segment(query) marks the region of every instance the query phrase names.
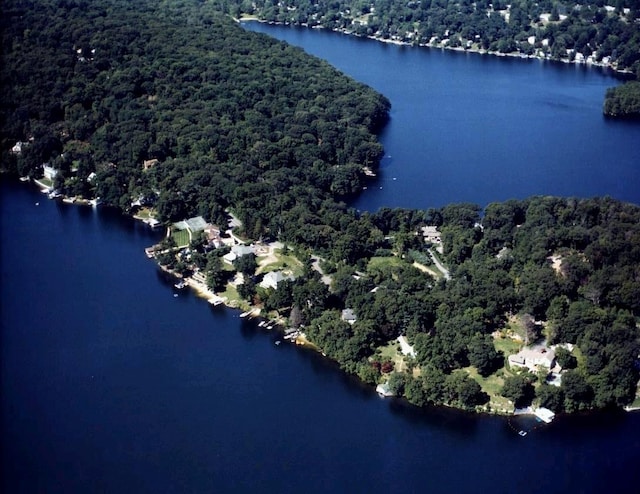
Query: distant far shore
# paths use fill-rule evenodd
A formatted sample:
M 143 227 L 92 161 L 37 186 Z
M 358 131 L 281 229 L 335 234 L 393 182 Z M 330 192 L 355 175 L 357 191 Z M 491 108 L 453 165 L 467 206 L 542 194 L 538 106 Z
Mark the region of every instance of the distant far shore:
M 322 29 L 350 36 L 369 39 L 388 44 L 392 44 L 400 46 L 415 47 L 438 49 L 467 53 L 475 53 L 481 55 L 490 55 L 498 57 L 507 57 L 525 59 L 535 59 L 543 61 L 557 62 L 577 65 L 598 67 L 610 70 L 621 76 L 633 74 L 628 70 L 620 70 L 610 63 L 606 63 L 582 60 L 554 59 L 549 56 L 545 57 L 534 54 L 528 55 L 526 54 L 513 52 L 505 53 L 483 49 L 472 46 L 467 48 L 462 46 L 452 47 L 439 43 L 413 43 L 396 39 L 384 38 L 380 36 L 363 36 L 347 29 L 342 29 L 338 28 L 330 29 L 323 26 L 311 26 L 305 23 L 299 24 L 272 21 L 268 21 L 261 19 L 254 15 L 243 15 L 239 18 L 233 18 L 237 23 L 248 22 L 258 22 L 270 25 L 304 27 L 314 29 Z

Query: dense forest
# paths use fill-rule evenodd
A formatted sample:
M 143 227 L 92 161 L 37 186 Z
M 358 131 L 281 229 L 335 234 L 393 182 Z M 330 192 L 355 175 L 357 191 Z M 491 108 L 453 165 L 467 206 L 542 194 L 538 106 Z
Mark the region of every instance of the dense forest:
M 615 0 L 609 5 L 605 0 L 588 0 L 581 2 L 550 0 L 535 1 L 531 0 L 511 1 L 429 0 L 423 1 L 353 0 L 316 1 L 310 0 L 213 0 L 224 10 L 233 16 L 252 15 L 270 22 L 315 26 L 386 40 L 452 48 L 483 50 L 505 54 L 514 53 L 558 60 L 595 62 L 632 72 L 640 78 L 640 0 Z
M 383 150 L 374 133 L 386 120 L 390 102 L 370 89 L 344 77 L 326 63 L 308 56 L 303 51 L 263 36 L 248 33 L 204 4 L 195 2 L 61 1 L 3 3 L 2 137 L 3 163 L 21 175 L 37 176 L 46 161 L 58 170 L 56 188 L 68 195 L 94 195 L 125 210 L 137 200 L 154 204 L 161 219 L 178 219 L 196 212 L 218 222 L 230 204 L 251 235 L 275 232 L 292 239 L 304 235 L 286 226 L 295 223 L 314 230 L 320 244 L 328 244 L 337 227 L 334 215 L 345 208 L 330 199 L 349 196 L 361 188 L 366 166 L 375 170 Z M 8 151 L 16 142 L 32 140 L 18 155 Z
M 633 401 L 639 376 L 640 258 L 640 207 L 606 198 L 580 199 L 540 197 L 487 205 L 460 204 L 426 210 L 385 209 L 361 215 L 346 206 L 344 200 L 359 191 L 369 169 L 375 169 L 383 151 L 375 136 L 386 121 L 390 103 L 382 96 L 289 45 L 246 31 L 219 14 L 214 3 L 189 0 L 160 2 L 115 0 L 9 0 L 2 3 L 1 144 L 3 169 L 24 176 L 41 177 L 44 162 L 57 171 L 53 186 L 66 195 L 97 196 L 128 213 L 143 203 L 165 223 L 200 214 L 210 223 L 226 224 L 230 211 L 243 222 L 237 234 L 249 239 L 270 238 L 286 243 L 302 264 L 301 274 L 267 290 L 259 286 L 255 257 L 240 256 L 233 268 L 246 276 L 237 291 L 252 304 L 285 317 L 343 369 L 372 384 L 384 382 L 415 405 L 444 404 L 488 410 L 489 395 L 497 392 L 516 405 L 539 404 L 557 411 L 622 406 Z M 202 238 L 193 239 L 189 256 L 173 256 L 170 237 L 158 262 L 187 274 L 194 269 L 205 273 L 210 288 L 221 289 L 229 278 L 220 258 L 229 250 L 207 248 Z M 563 373 L 561 385 L 548 383 L 548 375 L 511 367 L 505 358 L 524 343 L 553 344 Z M 389 354 L 402 334 L 417 353 L 400 369 Z M 439 233 L 437 241 L 422 234 L 426 226 Z M 329 284 L 312 265 L 316 259 Z M 355 317 L 346 322 L 344 309 Z

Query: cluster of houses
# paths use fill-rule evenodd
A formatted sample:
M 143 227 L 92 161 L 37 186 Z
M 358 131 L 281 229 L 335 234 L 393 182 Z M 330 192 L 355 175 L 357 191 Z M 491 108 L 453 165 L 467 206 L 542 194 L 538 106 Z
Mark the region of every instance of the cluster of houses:
M 263 245 L 249 244 L 243 244 L 231 234 L 225 237 L 222 236 L 222 232 L 219 226 L 207 223 L 201 216 L 197 216 L 172 224 L 178 230 L 187 230 L 192 234 L 200 232 L 204 232 L 206 237 L 207 246 L 212 249 L 221 247 L 225 245 L 230 246 L 230 251 L 222 257 L 223 262 L 229 265 L 233 265 L 234 261 L 243 256 L 252 254 L 258 256 L 265 256 L 269 254 L 269 248 Z M 284 271 L 272 271 L 265 274 L 259 285 L 266 289 L 271 288 L 275 290 L 281 281 L 296 279 L 293 275 Z

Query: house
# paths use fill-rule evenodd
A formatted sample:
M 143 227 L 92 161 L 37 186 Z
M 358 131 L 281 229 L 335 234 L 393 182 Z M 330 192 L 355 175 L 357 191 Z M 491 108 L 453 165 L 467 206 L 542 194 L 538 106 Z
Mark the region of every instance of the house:
M 552 349 L 547 347 L 543 344 L 539 344 L 531 347 L 525 347 L 516 354 L 508 356 L 508 362 L 511 367 L 517 367 L 526 368 L 533 372 L 535 372 L 541 368 L 549 370 L 553 368 L 555 364 L 555 351 Z
M 219 227 L 215 225 L 208 224 L 204 230 L 209 246 L 213 246 L 215 248 L 220 248 L 223 244 L 221 236 L 221 232 Z
M 22 151 L 23 147 L 26 143 L 22 142 L 23 141 L 18 141 L 11 149 L 11 151 L 13 154 L 20 155 Z
M 286 275 L 281 271 L 272 271 L 265 274 L 262 281 L 260 282 L 260 286 L 264 288 L 270 288 L 277 289 L 277 285 L 282 281 L 287 280 L 294 280 L 295 278 L 291 275 Z
M 344 308 L 346 309 L 342 310 L 341 317 L 342 320 L 350 324 L 354 324 L 357 320 L 357 318 L 353 310 L 349 308 Z
M 238 245 L 234 245 L 231 249 L 231 252 L 234 253 L 237 257 L 241 257 L 245 255 L 251 254 L 255 254 L 255 246 L 251 245 L 236 244 Z
M 48 179 L 53 181 L 57 175 L 58 174 L 58 170 L 47 164 L 43 164 L 43 169 L 44 177 Z
M 159 163 L 159 160 L 157 159 L 152 159 L 148 160 L 144 160 L 143 163 L 143 170 L 146 171 L 152 168 L 157 164 Z
M 438 230 L 436 226 L 425 226 L 421 228 L 421 229 L 425 242 L 437 244 L 441 243 L 441 234 Z

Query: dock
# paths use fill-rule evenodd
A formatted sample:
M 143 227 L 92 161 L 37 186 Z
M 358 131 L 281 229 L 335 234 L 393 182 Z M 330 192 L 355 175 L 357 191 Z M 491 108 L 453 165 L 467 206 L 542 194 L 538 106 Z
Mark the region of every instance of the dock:
M 216 306 L 223 304 L 225 301 L 225 299 L 216 295 L 214 295 L 214 296 L 208 299 L 208 302 L 213 305 Z

